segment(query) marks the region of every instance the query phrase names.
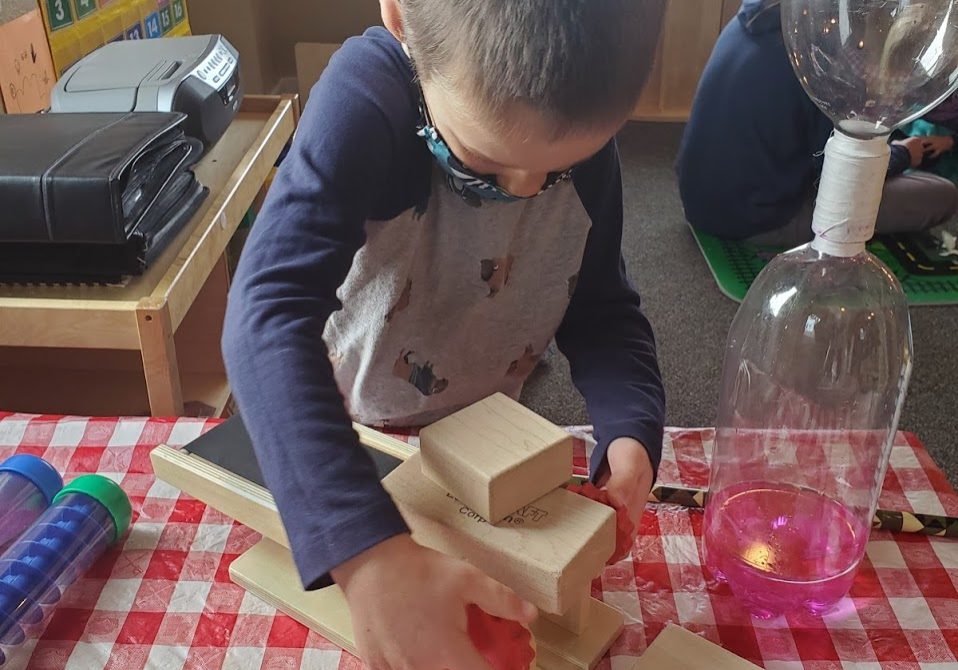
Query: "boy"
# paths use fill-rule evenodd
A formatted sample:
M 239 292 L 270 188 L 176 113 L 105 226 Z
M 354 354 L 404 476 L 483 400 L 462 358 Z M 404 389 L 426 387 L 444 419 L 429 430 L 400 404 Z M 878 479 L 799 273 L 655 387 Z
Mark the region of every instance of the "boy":
M 568 359 L 598 432 L 592 474 L 637 516 L 647 496 L 661 449 L 664 400 L 651 329 L 626 278 L 621 252 L 622 196 L 614 134 L 629 116 L 649 69 L 662 13 L 662 0 L 381 0 L 384 25 L 344 44 L 314 88 L 296 136 L 247 244 L 231 294 L 223 346 L 229 375 L 269 487 L 276 498 L 305 588 L 340 583 L 349 602 L 361 654 L 370 668 L 476 670 L 487 668 L 465 635 L 465 604 L 475 603 L 492 615 L 528 622 L 536 615 L 534 608 L 475 568 L 415 545 L 351 428 L 350 419 L 376 426 L 423 425 L 500 390 L 514 397 L 553 336 Z

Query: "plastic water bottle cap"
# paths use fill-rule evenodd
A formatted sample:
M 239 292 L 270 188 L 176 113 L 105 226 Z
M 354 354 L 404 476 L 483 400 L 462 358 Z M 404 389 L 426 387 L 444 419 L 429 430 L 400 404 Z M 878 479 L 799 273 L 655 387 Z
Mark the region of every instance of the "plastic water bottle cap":
M 57 494 L 63 487 L 62 478 L 55 468 L 46 461 L 38 457 L 28 454 L 19 454 L 9 457 L 0 464 L 0 472 L 10 472 L 18 474 L 29 480 L 39 489 L 49 505 Z
M 93 474 L 78 477 L 65 486 L 54 498 L 54 504 L 63 497 L 71 493 L 80 493 L 89 496 L 105 507 L 114 521 L 115 530 L 113 542 L 119 539 L 126 531 L 131 521 L 132 515 L 132 508 L 128 497 L 119 485 L 104 476 Z

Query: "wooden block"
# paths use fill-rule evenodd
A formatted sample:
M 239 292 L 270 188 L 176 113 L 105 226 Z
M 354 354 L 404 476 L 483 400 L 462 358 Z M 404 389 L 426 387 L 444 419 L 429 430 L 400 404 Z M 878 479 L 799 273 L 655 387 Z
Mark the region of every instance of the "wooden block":
M 591 609 L 591 597 L 588 593 L 584 596 L 567 611 L 563 614 L 559 615 L 555 615 L 544 613 L 541 614 L 542 618 L 571 632 L 578 635 L 588 626 Z
M 505 395 L 498 393 L 421 429 L 420 436 L 423 470 L 431 479 L 493 524 L 565 483 L 572 476 L 572 439 L 569 434 Z
M 265 488 L 184 450 L 161 445 L 151 450 L 150 457 L 156 478 L 175 486 L 180 490 L 270 539 L 288 547 L 289 541 L 271 493 Z
M 302 587 L 295 564 L 289 549 L 267 539 L 263 539 L 232 562 L 229 569 L 230 578 L 237 584 L 297 621 L 322 635 L 331 642 L 355 655 L 357 651 L 351 619 L 347 603 L 340 587 L 334 585 L 326 588 L 307 592 Z
M 595 599 L 590 598 L 589 626 L 580 635 L 576 635 L 563 628 L 541 618 L 532 624 L 531 629 L 538 645 L 538 654 L 537 661 L 541 669 L 575 668 L 577 670 L 592 670 L 600 661 L 621 633 L 624 622 L 622 614 L 617 610 Z
M 760 670 L 757 666 L 712 643 L 704 638 L 675 625 L 669 625 L 662 631 L 645 652 L 633 670 L 658 670 L 665 668 L 672 670 L 698 670 L 705 668 L 712 670 Z
M 586 593 L 593 578 L 601 573 L 608 558 L 614 550 L 615 530 L 614 512 L 611 508 L 563 489 L 556 489 L 510 516 L 501 525 L 492 525 L 423 475 L 419 455 L 414 455 L 385 477 L 383 485 L 393 498 L 410 528 L 414 539 L 423 545 L 468 561 L 493 578 L 514 589 L 520 595 L 547 613 L 560 614 L 570 609 Z
M 232 581 L 351 653 L 356 654 L 354 633 L 347 604 L 341 590 L 336 586 L 309 592 L 302 590 L 291 555 L 287 549 L 265 538 L 234 561 L 229 568 Z M 586 635 L 576 636 L 547 622 L 537 621 L 532 627 L 538 650 L 537 670 L 592 670 L 621 631 L 623 621 L 621 613 L 596 600 L 590 598 L 592 625 Z

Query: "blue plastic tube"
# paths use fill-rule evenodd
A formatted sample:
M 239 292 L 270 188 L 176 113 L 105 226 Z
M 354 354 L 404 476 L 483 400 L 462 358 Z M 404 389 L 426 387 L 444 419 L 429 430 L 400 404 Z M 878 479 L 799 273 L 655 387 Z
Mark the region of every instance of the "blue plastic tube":
M 125 533 L 131 518 L 131 507 L 127 497 L 120 487 L 111 480 L 98 475 L 85 475 L 71 482 L 56 495 L 52 504 L 25 533 L 0 556 L 0 665 L 4 664 L 26 640 L 39 637 L 66 589 L 100 557 L 109 546 Z

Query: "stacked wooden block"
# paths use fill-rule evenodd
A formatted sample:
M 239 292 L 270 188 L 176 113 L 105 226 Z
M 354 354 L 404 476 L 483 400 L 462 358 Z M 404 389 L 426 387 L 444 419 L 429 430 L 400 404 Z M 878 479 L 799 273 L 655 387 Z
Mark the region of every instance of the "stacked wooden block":
M 424 428 L 420 434 L 421 450 L 386 477 L 383 483 L 399 507 L 418 543 L 470 562 L 538 607 L 543 614 L 532 628 L 540 647 L 540 667 L 591 667 L 600 659 L 622 628 L 621 614 L 589 596 L 592 580 L 601 573 L 615 546 L 615 515 L 612 509 L 562 488 L 572 476 L 572 439 L 567 433 L 504 395 L 497 394 Z M 554 666 L 546 659 L 551 652 L 568 657 Z M 570 663 L 568 649 L 575 649 Z

